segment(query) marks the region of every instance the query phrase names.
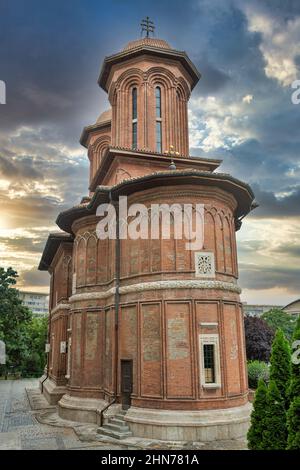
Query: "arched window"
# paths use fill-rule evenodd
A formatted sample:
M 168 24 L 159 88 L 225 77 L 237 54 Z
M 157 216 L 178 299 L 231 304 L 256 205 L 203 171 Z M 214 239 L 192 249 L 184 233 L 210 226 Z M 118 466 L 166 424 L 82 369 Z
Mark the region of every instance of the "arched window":
M 157 152 L 162 153 L 162 123 L 161 102 L 161 91 L 160 87 L 156 87 L 155 90 L 156 111 L 156 148 Z
M 132 91 L 132 147 L 133 149 L 137 149 L 137 88 L 133 88 Z

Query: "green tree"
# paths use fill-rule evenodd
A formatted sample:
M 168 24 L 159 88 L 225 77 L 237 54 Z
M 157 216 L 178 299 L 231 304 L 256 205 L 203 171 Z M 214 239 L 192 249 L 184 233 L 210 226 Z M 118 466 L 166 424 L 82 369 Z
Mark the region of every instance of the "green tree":
M 261 449 L 266 450 L 281 450 L 286 448 L 287 442 L 287 433 L 286 420 L 285 403 L 274 380 L 271 380 L 269 384 L 267 395 L 267 400 L 265 412 L 265 416 L 263 422 L 263 428 Z
M 292 355 L 292 375 L 290 383 L 289 392 L 289 396 L 291 403 L 287 415 L 288 437 L 288 442 L 287 449 L 300 449 L 300 361 L 299 347 L 300 337 L 300 316 L 298 318 L 296 326 L 293 337 L 293 343 L 295 347 L 294 351 Z
M 287 416 L 287 425 L 288 433 L 287 450 L 300 450 L 300 396 L 294 398 L 288 411 Z
M 27 326 L 27 332 L 29 343 L 29 352 L 24 360 L 22 368 L 23 372 L 23 375 L 32 376 L 38 376 L 42 374 L 46 361 L 45 348 L 45 344 L 47 335 L 47 331 L 48 319 L 44 317 L 32 317 L 31 321 Z
M 286 409 L 289 407 L 289 401 L 288 392 L 290 383 L 291 375 L 291 352 L 289 344 L 282 330 L 278 329 L 276 332 L 272 345 L 270 362 L 271 360 L 270 373 L 270 380 L 275 382 L 282 397 L 284 401 Z
M 291 402 L 295 397 L 300 397 L 300 363 L 298 363 L 300 359 L 299 349 L 300 333 L 300 317 L 299 315 L 296 325 L 293 336 L 293 345 L 294 345 L 292 357 L 292 372 L 288 394 Z
M 18 275 L 16 271 L 11 268 L 5 269 L 0 266 L 0 338 L 6 343 L 7 365 L 9 367 L 13 367 L 18 370 L 21 368 L 24 358 L 28 356 L 28 349 L 29 345 L 27 327 L 31 320 L 32 314 L 28 308 L 23 305 L 19 297 L 18 291 L 13 287 L 16 283 Z
M 253 405 L 253 409 L 251 415 L 251 422 L 249 430 L 247 436 L 249 449 L 254 450 L 262 450 L 262 443 L 264 427 L 265 414 L 267 403 L 267 387 L 263 379 L 260 379 L 258 383 L 258 387 L 256 391 L 254 400 Z
M 274 308 L 265 313 L 260 317 L 275 331 L 280 328 L 284 333 L 287 339 L 290 341 L 294 330 L 296 321 L 295 318 L 288 314 L 277 308 Z

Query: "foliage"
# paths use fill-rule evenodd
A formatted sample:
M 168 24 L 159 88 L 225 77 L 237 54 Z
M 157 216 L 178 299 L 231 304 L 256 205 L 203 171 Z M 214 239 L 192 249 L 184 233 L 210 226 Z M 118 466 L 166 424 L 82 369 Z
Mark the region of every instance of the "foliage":
M 270 379 L 275 382 L 282 397 L 285 403 L 285 407 L 288 408 L 289 404 L 288 393 L 288 388 L 290 383 L 291 375 L 291 352 L 289 344 L 284 335 L 283 331 L 279 328 L 276 332 L 272 345 L 271 354 Z
M 290 407 L 287 414 L 288 438 L 288 442 L 287 449 L 300 449 L 300 363 L 297 364 L 300 358 L 299 355 L 299 344 L 296 344 L 296 349 L 292 356 L 292 373 L 289 390 L 289 397 L 291 402 Z M 295 329 L 293 337 L 293 341 L 300 341 L 300 317 L 298 317 L 297 323 Z
M 247 360 L 258 360 L 268 362 L 270 357 L 272 340 L 274 336 L 274 332 L 265 321 L 258 317 L 245 316 L 244 320 L 245 328 L 246 346 Z
M 300 396 L 297 396 L 292 402 L 287 414 L 287 421 L 288 435 L 287 450 L 300 450 Z
M 248 375 L 249 387 L 253 389 L 256 389 L 258 385 L 259 380 L 262 379 L 266 383 L 270 382 L 269 381 L 269 367 L 265 362 L 256 360 L 253 360 L 248 362 Z
M 45 349 L 45 345 L 47 334 L 47 328 L 48 322 L 47 318 L 33 317 L 30 322 L 27 330 L 30 343 L 30 354 L 28 354 L 22 365 L 23 376 L 25 374 L 27 376 L 39 376 L 42 374 L 46 361 Z
M 44 347 L 47 328 L 47 319 L 33 317 L 32 313 L 28 308 L 24 306 L 19 296 L 18 290 L 13 287 L 16 283 L 18 275 L 16 271 L 11 268 L 5 269 L 0 266 L 0 338 L 5 342 L 7 358 L 6 370 L 21 372 L 23 376 L 34 375 L 41 375 L 45 361 Z
M 263 421 L 263 431 L 262 436 L 261 449 L 266 450 L 282 450 L 286 448 L 287 442 L 287 431 L 286 420 L 285 403 L 274 380 L 270 380 L 267 395 L 267 400 L 265 414 Z
M 258 383 L 258 387 L 256 391 L 255 398 L 253 404 L 253 409 L 251 415 L 251 424 L 247 436 L 249 449 L 254 450 L 262 450 L 262 443 L 264 427 L 265 412 L 267 403 L 267 387 L 263 379 L 260 379 Z
M 274 330 L 281 329 L 284 333 L 287 339 L 290 341 L 296 324 L 296 319 L 292 316 L 288 314 L 277 308 L 274 308 L 265 313 L 260 317 Z
M 7 365 L 9 367 L 13 367 L 20 368 L 23 360 L 26 356 L 28 351 L 28 344 L 27 327 L 31 320 L 32 315 L 28 308 L 23 305 L 19 297 L 17 289 L 10 287 L 16 284 L 16 280 L 18 276 L 16 271 L 11 268 L 5 269 L 0 267 L 0 338 L 6 343 Z
M 286 448 L 288 435 L 286 410 L 289 405 L 289 398 L 288 393 L 291 374 L 291 352 L 289 344 L 284 335 L 281 329 L 277 329 L 272 346 L 270 372 L 270 381 L 267 389 L 262 379 L 259 380 L 259 384 L 255 394 L 253 411 L 251 417 L 251 425 L 248 434 L 248 445 L 250 449 L 263 450 L 278 450 Z M 289 446 L 297 446 L 299 441 L 299 436 L 297 433 L 299 429 L 299 410 L 298 403 L 294 402 L 294 406 L 290 408 L 288 414 L 289 432 L 291 436 L 289 440 Z M 253 360 L 253 370 L 258 367 Z M 298 331 L 300 337 L 300 327 Z
M 299 348 L 299 344 L 297 344 L 300 340 L 300 317 L 299 315 L 296 325 L 293 336 L 293 343 L 298 342 L 294 345 L 296 346 L 295 350 L 293 347 L 292 362 L 292 372 L 290 384 L 288 392 L 289 398 L 291 402 L 295 397 L 300 397 L 300 363 L 296 364 L 300 359 Z

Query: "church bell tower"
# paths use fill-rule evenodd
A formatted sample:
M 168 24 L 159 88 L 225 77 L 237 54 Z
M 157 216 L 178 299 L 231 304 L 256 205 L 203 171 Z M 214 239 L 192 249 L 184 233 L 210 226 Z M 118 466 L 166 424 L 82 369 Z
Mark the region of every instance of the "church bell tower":
M 100 73 L 98 84 L 107 93 L 111 108 L 100 115 L 96 123 L 85 128 L 81 137 L 81 143 L 88 148 L 88 152 L 91 163 L 90 190 L 93 192 L 96 185 L 111 182 L 107 177 L 102 179 L 100 167 L 106 153 L 113 153 L 112 149 L 140 154 L 139 163 L 144 162 L 144 167 L 140 166 L 139 175 L 147 173 L 151 161 L 151 169 L 162 169 L 168 167 L 170 151 L 178 162 L 179 167 L 185 166 L 189 157 L 188 104 L 191 93 L 201 76 L 185 52 L 172 49 L 165 40 L 149 36 L 149 24 L 147 25 L 145 37 L 128 43 L 122 51 L 105 58 Z M 137 168 L 134 169 L 134 175 L 130 170 L 130 164 L 119 158 L 119 164 L 113 167 L 113 183 L 119 182 L 124 177 L 137 176 Z M 209 162 L 205 162 L 204 169 L 210 169 Z M 108 163 L 106 159 L 105 169 Z

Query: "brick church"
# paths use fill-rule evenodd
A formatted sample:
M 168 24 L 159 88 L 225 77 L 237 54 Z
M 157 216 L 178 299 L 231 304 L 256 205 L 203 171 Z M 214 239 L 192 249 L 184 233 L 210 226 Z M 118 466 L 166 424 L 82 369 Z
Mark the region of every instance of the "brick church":
M 149 36 L 148 30 L 146 37 L 131 42 L 121 51 L 104 59 L 98 83 L 107 94 L 110 108 L 101 114 L 95 123 L 84 128 L 79 142 L 86 148 L 90 164 L 89 193 L 75 206 L 59 214 L 56 222 L 60 231 L 49 234 L 39 268 L 51 274 L 50 311 L 47 352 L 48 362 L 39 386 L 50 404 L 58 404 L 58 414 L 65 419 L 99 424 L 99 432 L 120 437 L 129 435 L 171 440 L 203 440 L 228 439 L 245 435 L 249 419 L 249 410 L 243 318 L 240 296 L 235 232 L 240 228 L 242 219 L 255 207 L 253 192 L 248 185 L 227 174 L 216 171 L 222 161 L 189 156 L 188 100 L 201 75 L 185 52 L 173 49 L 166 41 Z M 120 196 L 127 196 L 129 204 L 202 204 L 204 208 L 204 245 L 199 251 L 186 250 L 186 240 L 160 237 L 156 239 L 124 239 L 120 237 L 118 223 L 116 238 L 100 239 L 95 232 L 99 218 L 96 213 L 99 204 L 112 204 L 118 215 Z

